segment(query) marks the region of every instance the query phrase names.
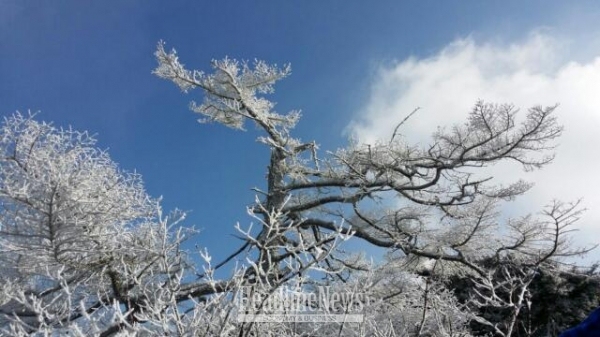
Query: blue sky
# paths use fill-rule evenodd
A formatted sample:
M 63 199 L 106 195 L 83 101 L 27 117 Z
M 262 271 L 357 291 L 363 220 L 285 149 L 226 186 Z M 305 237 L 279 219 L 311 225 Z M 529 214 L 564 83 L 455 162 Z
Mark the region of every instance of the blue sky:
M 161 38 L 178 51 L 183 62 L 191 68 L 208 69 L 210 59 L 228 56 L 240 59 L 262 59 L 277 64 L 292 63 L 293 75 L 278 85 L 273 98 L 280 112 L 301 108 L 304 116 L 295 133 L 304 140 L 317 140 L 325 150 L 343 146 L 349 134 L 368 140 L 388 131 L 384 128 L 412 107 L 425 105 L 425 125 L 415 125 L 414 139 L 431 132 L 434 125 L 455 122 L 439 105 L 427 102 L 438 101 L 460 113 L 457 122 L 478 98 L 506 100 L 526 105 L 562 103 L 568 108 L 570 100 L 590 102 L 572 109 L 583 115 L 560 115 L 561 121 L 587 121 L 570 129 L 584 136 L 593 133 L 600 124 L 592 91 L 583 98 L 568 89 L 570 80 L 590 77 L 581 87 L 589 88 L 599 76 L 595 61 L 600 52 L 600 5 L 595 1 L 194 1 L 49 1 L 1 0 L 0 5 L 0 114 L 8 115 L 17 110 L 41 110 L 40 119 L 98 134 L 100 148 L 109 148 L 112 158 L 125 169 L 140 172 L 151 195 L 164 197 L 165 208 L 191 211 L 187 222 L 205 230 L 196 240 L 218 258 L 231 251 L 235 223 L 248 224 L 244 206 L 253 201 L 252 187 L 262 186 L 269 152 L 254 141 L 257 135 L 251 127 L 247 133 L 236 132 L 219 125 L 200 125 L 186 107 L 191 99 L 200 100 L 196 92 L 184 96 L 175 86 L 150 74 L 156 64 L 152 53 Z M 574 197 L 585 197 L 592 209 L 597 198 L 589 188 L 600 183 L 591 170 L 578 174 L 584 180 L 562 183 Z M 592 147 L 546 174 L 553 183 L 564 174 L 573 176 L 569 163 L 591 168 L 600 161 L 582 157 L 600 155 L 600 151 Z M 600 216 L 592 210 L 581 226 L 585 237 L 599 237 Z M 537 207 L 549 193 L 564 196 L 564 191 L 538 190 L 524 205 Z M 473 83 L 491 90 L 454 90 L 474 87 Z M 458 64 L 464 66 L 454 72 L 447 70 Z M 490 73 L 490 65 L 502 65 Z

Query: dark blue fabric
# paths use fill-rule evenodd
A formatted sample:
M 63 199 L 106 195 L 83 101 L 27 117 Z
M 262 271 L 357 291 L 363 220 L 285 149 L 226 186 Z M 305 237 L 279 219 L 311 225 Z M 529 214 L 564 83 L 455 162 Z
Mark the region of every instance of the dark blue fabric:
M 559 337 L 600 337 L 600 308 L 597 308 L 581 323 L 577 326 L 573 328 L 567 330 L 562 333 Z

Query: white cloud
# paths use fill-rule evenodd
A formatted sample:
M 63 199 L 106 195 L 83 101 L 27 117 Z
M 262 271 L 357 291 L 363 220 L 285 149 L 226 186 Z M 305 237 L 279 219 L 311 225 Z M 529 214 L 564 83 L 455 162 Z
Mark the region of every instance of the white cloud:
M 519 177 L 535 182 L 535 187 L 524 197 L 518 199 L 519 208 L 524 212 L 535 211 L 555 198 L 567 201 L 583 198 L 584 206 L 588 208 L 579 224 L 581 231 L 575 235 L 578 243 L 600 243 L 600 145 L 600 51 L 585 62 L 570 61 L 568 52 L 571 41 L 561 40 L 536 32 L 523 41 L 511 44 L 480 44 L 470 38 L 454 41 L 435 55 L 424 59 L 410 58 L 393 64 L 380 67 L 373 80 L 370 97 L 348 129 L 353 136 L 364 142 L 372 142 L 378 139 L 388 139 L 395 125 L 418 106 L 422 109 L 404 124 L 402 131 L 409 141 L 426 143 L 436 127 L 464 122 L 467 115 L 477 99 L 498 103 L 512 103 L 523 110 L 536 105 L 550 106 L 559 103 L 557 114 L 559 121 L 565 128 L 555 162 L 543 170 L 528 174 L 522 173 L 513 165 L 510 170 L 496 168 L 494 171 L 502 181 Z M 600 251 L 595 251 L 589 259 L 600 260 Z

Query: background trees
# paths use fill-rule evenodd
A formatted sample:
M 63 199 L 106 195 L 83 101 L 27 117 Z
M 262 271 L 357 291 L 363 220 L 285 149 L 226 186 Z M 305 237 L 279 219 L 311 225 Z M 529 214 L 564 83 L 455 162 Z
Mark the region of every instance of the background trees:
M 519 123 L 514 106 L 476 102 L 465 124 L 437 130 L 428 146 L 414 146 L 401 139 L 402 121 L 389 138 L 374 144 L 352 144 L 346 148 L 323 154 L 315 141 L 304 142 L 291 135 L 301 113 L 278 114 L 265 96 L 273 91 L 274 83 L 290 74 L 290 66 L 280 68 L 258 61 L 253 64 L 227 59 L 213 62 L 211 74 L 184 68 L 174 51 L 166 52 L 161 42 L 156 53 L 159 64 L 154 73 L 177 84 L 185 93 L 197 88 L 204 92 L 204 102 L 190 106 L 206 120 L 243 130 L 248 122 L 255 124 L 262 134 L 257 139 L 271 150 L 266 181 L 248 211 L 255 225 L 237 225 L 243 243 L 224 261 L 214 264 L 206 251 L 199 252 L 205 264 L 195 267 L 179 246 L 186 234 L 176 226 L 183 215 L 163 216 L 159 203 L 146 195 L 139 176 L 119 170 L 103 151 L 96 150 L 93 137 L 70 130 L 61 130 L 18 114 L 4 121 L 0 177 L 2 267 L 7 290 L 2 293 L 2 329 L 12 335 L 66 330 L 79 335 L 169 335 L 278 336 L 282 335 L 407 336 L 463 336 L 488 333 L 500 336 L 533 335 L 540 331 L 540 322 L 532 317 L 537 310 L 535 301 L 542 274 L 563 275 L 555 259 L 587 252 L 568 245 L 567 236 L 581 211 L 577 205 L 556 201 L 538 215 L 506 220 L 499 218 L 498 205 L 528 191 L 529 185 L 521 180 L 507 186 L 497 185 L 479 169 L 503 161 L 515 161 L 528 171 L 551 163 L 553 142 L 562 132 L 553 114 L 554 108 L 532 107 Z M 356 294 L 368 295 L 364 323 L 319 323 L 311 324 L 238 322 L 240 314 L 270 313 L 265 307 L 241 308 L 235 298 L 247 290 L 265 300 L 276 300 L 284 286 L 302 292 L 313 292 L 321 285 Z M 385 261 L 376 264 L 348 249 L 348 241 L 380 248 L 387 253 Z M 345 312 L 343 307 L 330 308 L 318 303 L 306 303 L 326 312 Z M 216 268 L 231 268 L 230 278 L 215 279 Z
M 120 170 L 107 153 L 96 148 L 95 139 L 87 134 L 69 129 L 58 129 L 49 124 L 36 122 L 32 115 L 17 114 L 5 119 L 0 132 L 0 262 L 2 286 L 0 313 L 0 328 L 6 335 L 22 335 L 36 332 L 55 333 L 64 328 L 82 336 L 109 331 L 115 321 L 115 315 L 121 318 L 123 324 L 135 322 L 136 316 L 150 292 L 154 298 L 182 272 L 182 257 L 177 245 L 182 240 L 181 229 L 171 230 L 170 226 L 180 220 L 175 213 L 175 218 L 163 217 L 158 201 L 149 197 L 145 192 L 139 175 Z

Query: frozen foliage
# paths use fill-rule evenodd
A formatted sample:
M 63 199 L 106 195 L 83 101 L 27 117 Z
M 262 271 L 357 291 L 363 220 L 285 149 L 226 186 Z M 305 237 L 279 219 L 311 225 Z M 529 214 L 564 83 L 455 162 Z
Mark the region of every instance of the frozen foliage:
M 525 193 L 531 185 L 520 180 L 504 187 L 479 174 L 480 168 L 504 161 L 518 162 L 526 171 L 541 168 L 552 161 L 554 141 L 563 132 L 553 114 L 555 108 L 532 107 L 519 124 L 514 106 L 476 102 L 465 124 L 437 130 L 428 146 L 414 146 L 401 139 L 401 120 L 391 139 L 374 144 L 353 144 L 334 152 L 320 153 L 316 141 L 303 142 L 291 135 L 300 113 L 279 114 L 265 95 L 273 93 L 273 84 L 290 74 L 290 66 L 279 68 L 257 60 L 253 64 L 227 59 L 212 62 L 212 73 L 185 69 L 174 50 L 168 53 L 160 42 L 156 52 L 158 66 L 153 73 L 174 83 L 186 93 L 198 88 L 204 95 L 203 104 L 191 103 L 191 110 L 204 116 L 200 121 L 214 121 L 234 129 L 243 129 L 248 120 L 260 129 L 258 140 L 270 149 L 266 182 L 248 211 L 252 225 L 237 224 L 241 244 L 226 260 L 215 263 L 206 250 L 199 250 L 191 259 L 179 246 L 189 233 L 180 226 L 185 214 L 163 215 L 159 202 L 146 194 L 139 176 L 119 169 L 86 133 L 56 128 L 18 113 L 4 120 L 0 134 L 0 277 L 4 285 L 0 293 L 0 331 L 7 335 L 144 336 L 471 336 L 489 334 L 500 336 L 538 336 L 542 328 L 531 324 L 542 276 L 562 270 L 557 258 L 586 253 L 568 243 L 568 234 L 581 212 L 578 204 L 555 201 L 539 213 L 502 221 L 497 210 L 500 203 Z M 291 293 L 302 296 L 301 309 L 342 316 L 360 309 L 363 322 L 288 322 L 281 320 L 266 323 L 238 318 L 283 314 L 271 305 L 284 305 Z M 386 251 L 386 260 L 376 264 L 352 250 L 360 243 Z M 324 288 L 350 296 L 338 303 L 313 299 Z M 230 267 L 229 277 L 217 279 L 215 270 Z M 241 305 L 253 298 L 253 305 Z
M 288 65 L 281 69 L 268 65 L 262 61 L 257 61 L 251 66 L 246 62 L 241 62 L 227 58 L 212 62 L 214 74 L 206 75 L 201 71 L 185 69 L 183 65 L 179 63 L 175 50 L 170 53 L 165 52 L 163 43 L 159 43 L 156 55 L 160 65 L 154 72 L 157 76 L 174 81 L 184 92 L 197 88 L 203 88 L 207 93 L 204 102 L 199 105 L 194 102 L 191 103 L 191 110 L 204 115 L 208 118 L 200 121 L 215 121 L 236 129 L 242 129 L 246 119 L 252 120 L 262 126 L 269 127 L 293 127 L 299 119 L 299 115 L 296 111 L 284 116 L 271 111 L 275 104 L 256 94 L 268 94 L 274 92 L 273 83 L 291 74 L 291 67 Z

